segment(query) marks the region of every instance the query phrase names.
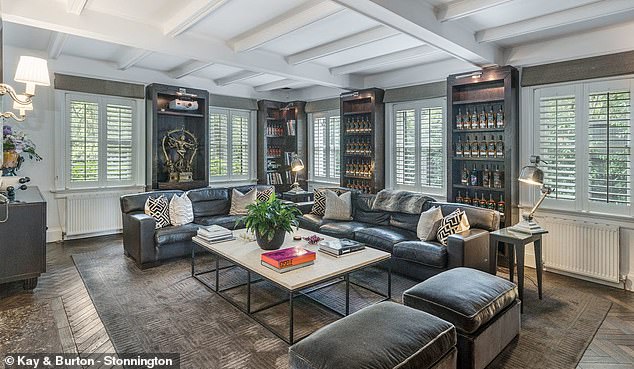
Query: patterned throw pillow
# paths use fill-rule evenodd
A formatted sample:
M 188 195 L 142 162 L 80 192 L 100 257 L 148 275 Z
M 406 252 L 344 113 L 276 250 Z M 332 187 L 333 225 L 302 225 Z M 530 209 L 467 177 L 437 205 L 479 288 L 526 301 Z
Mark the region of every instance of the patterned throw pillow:
M 150 197 L 146 200 L 144 212 L 148 215 L 155 219 L 156 223 L 155 229 L 159 229 L 170 225 L 169 208 L 169 203 L 167 199 L 164 195 L 160 195 L 160 196 L 156 198 Z
M 179 226 L 194 222 L 193 207 L 192 203 L 186 193 L 185 193 L 180 196 L 175 194 L 169 202 L 169 215 L 171 224 L 175 226 Z
M 311 214 L 313 214 L 324 217 L 326 206 L 325 191 L 330 190 L 339 195 L 348 191 L 342 189 L 336 188 L 333 189 L 325 188 L 314 189 L 314 202 L 313 206 L 311 210 Z
M 234 189 L 232 190 L 231 201 L 231 206 L 229 211 L 229 215 L 247 215 L 247 206 L 256 202 L 257 196 L 257 191 L 255 187 L 251 189 L 251 190 L 244 194 Z
M 471 228 L 467 218 L 466 214 L 460 209 L 456 209 L 455 211 L 443 218 L 437 232 L 437 238 L 440 243 L 447 246 L 447 241 L 449 236 L 458 233 L 463 232 Z
M 267 188 L 262 190 L 257 190 L 257 200 L 260 201 L 265 202 L 269 200 L 270 198 L 274 193 L 274 188 L 272 187 Z

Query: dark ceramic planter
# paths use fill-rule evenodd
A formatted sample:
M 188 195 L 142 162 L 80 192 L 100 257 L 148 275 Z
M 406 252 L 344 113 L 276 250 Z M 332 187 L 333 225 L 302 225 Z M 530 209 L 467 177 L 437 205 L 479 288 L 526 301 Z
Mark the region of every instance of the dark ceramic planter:
M 264 236 L 260 236 L 259 232 L 255 231 L 257 243 L 261 249 L 266 250 L 276 250 L 280 248 L 284 242 L 286 233 L 283 229 L 281 229 L 276 231 L 274 237 L 270 241 Z

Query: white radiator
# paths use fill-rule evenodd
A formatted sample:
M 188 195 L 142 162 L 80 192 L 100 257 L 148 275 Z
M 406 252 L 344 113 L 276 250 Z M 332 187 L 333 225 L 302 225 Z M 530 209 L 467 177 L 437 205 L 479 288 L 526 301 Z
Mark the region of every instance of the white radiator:
M 128 193 L 132 193 L 137 191 L 106 191 L 102 192 L 91 192 L 71 194 L 66 196 L 65 207 L 65 222 L 64 239 L 78 238 L 78 236 L 87 236 L 119 232 L 122 228 L 122 219 L 119 201 L 120 196 Z
M 619 283 L 620 273 L 619 226 L 610 225 L 578 220 L 572 220 L 546 216 L 536 217 L 537 222 L 548 230 L 548 234 L 544 235 L 542 250 L 545 267 L 550 270 L 558 270 L 596 279 L 615 283 Z

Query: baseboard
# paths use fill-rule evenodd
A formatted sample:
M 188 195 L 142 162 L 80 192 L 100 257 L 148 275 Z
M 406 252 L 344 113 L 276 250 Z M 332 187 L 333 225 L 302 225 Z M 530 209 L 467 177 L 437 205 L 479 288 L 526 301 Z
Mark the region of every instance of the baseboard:
M 47 229 L 46 234 L 46 241 L 47 243 L 54 242 L 58 242 L 62 241 L 63 237 L 63 233 L 61 227 L 57 227 L 55 228 L 51 228 Z

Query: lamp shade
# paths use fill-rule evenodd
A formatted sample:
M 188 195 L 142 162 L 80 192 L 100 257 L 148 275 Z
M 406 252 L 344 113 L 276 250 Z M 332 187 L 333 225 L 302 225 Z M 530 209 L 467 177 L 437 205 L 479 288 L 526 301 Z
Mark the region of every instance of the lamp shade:
M 291 170 L 295 172 L 297 172 L 303 169 L 304 169 L 304 164 L 302 160 L 297 157 L 296 157 L 292 160 L 291 165 Z
M 34 94 L 35 85 L 50 86 L 49 71 L 48 73 L 47 61 L 44 59 L 28 56 L 20 56 L 14 79 L 17 82 L 25 83 L 27 86 L 26 93 L 30 95 Z
M 518 181 L 526 183 L 531 185 L 542 186 L 544 183 L 544 172 L 536 166 L 529 165 L 522 168 Z

